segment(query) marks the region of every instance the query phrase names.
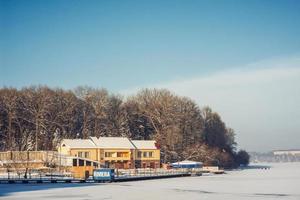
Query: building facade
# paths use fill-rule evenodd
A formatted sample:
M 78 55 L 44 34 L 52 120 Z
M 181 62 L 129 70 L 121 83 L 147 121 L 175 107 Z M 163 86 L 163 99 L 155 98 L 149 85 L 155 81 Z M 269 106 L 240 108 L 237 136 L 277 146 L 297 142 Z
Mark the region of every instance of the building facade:
M 101 167 L 112 168 L 126 169 L 143 168 L 160 168 L 160 151 L 157 146 L 155 141 L 135 140 L 131 140 L 125 137 L 91 137 L 88 139 L 63 139 L 58 148 L 58 152 L 64 155 L 88 159 L 95 161 L 99 163 Z
M 138 168 L 159 168 L 160 166 L 160 152 L 158 147 L 157 146 L 155 141 L 136 140 L 132 140 L 132 142 L 135 146 L 136 147 L 135 156 L 135 167 Z

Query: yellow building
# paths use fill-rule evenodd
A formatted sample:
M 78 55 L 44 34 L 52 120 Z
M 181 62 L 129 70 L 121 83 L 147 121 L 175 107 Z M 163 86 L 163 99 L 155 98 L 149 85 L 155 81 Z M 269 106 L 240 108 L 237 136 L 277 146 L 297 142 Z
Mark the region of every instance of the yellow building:
M 59 149 L 58 147 L 58 152 L 64 155 L 66 155 L 76 157 L 85 158 L 93 160 L 98 160 L 98 149 L 91 139 L 64 139 L 60 144 Z
M 93 142 L 89 139 L 64 139 L 60 144 L 58 148 L 58 152 L 60 155 L 64 155 L 71 159 L 71 163 L 69 164 L 74 177 L 77 178 L 86 178 L 93 173 L 93 169 L 100 167 L 100 163 L 98 161 L 98 150 Z
M 156 144 L 156 142 L 152 140 L 147 141 L 145 140 L 132 140 L 132 142 L 136 148 L 135 155 L 135 167 L 138 168 L 159 168 L 160 166 L 160 151 Z
M 71 172 L 72 176 L 76 178 L 88 178 L 93 172 L 93 170 L 100 167 L 105 168 L 130 169 L 137 168 L 160 168 L 160 151 L 155 141 L 135 140 L 131 140 L 125 137 L 102 137 L 98 138 L 94 137 L 90 137 L 89 139 L 63 139 L 58 147 L 58 152 L 52 151 L 14 151 L 0 152 L 0 169 L 8 169 L 11 171 L 27 171 L 27 169 L 32 169 L 45 171 L 49 170 L 49 172 L 55 170 L 62 173 L 67 172 Z
M 102 137 L 98 138 L 94 137 L 89 138 L 92 140 L 97 147 L 98 151 L 98 156 L 97 160 L 101 163 L 106 167 L 111 168 L 123 168 L 127 169 L 134 168 L 134 159 L 135 147 L 128 138 L 124 137 Z
M 90 137 L 89 139 L 66 139 L 62 140 L 60 145 L 58 148 L 58 152 L 65 155 L 82 158 L 89 159 L 100 163 L 102 167 L 113 168 L 127 169 L 138 168 L 156 168 L 160 167 L 160 150 L 155 146 L 155 141 L 135 140 L 131 140 L 125 137 L 102 137 L 98 138 L 94 137 Z

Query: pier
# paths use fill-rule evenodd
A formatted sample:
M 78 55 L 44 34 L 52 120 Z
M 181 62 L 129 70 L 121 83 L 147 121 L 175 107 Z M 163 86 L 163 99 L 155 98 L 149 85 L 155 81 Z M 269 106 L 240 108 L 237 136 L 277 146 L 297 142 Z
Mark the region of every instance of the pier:
M 158 179 L 171 178 L 193 176 L 202 176 L 202 169 L 193 169 L 195 170 L 187 169 L 168 169 L 170 170 L 162 169 L 137 169 L 127 170 L 121 169 L 123 170 L 105 169 L 99 169 L 94 172 L 94 174 L 87 179 L 75 178 L 71 177 L 53 176 L 49 177 L 45 176 L 26 178 L 14 177 L 4 178 L 0 178 L 0 184 L 32 184 L 55 183 L 87 183 L 110 182 L 121 182 L 134 181 L 145 180 Z M 99 172 L 97 175 L 95 172 Z

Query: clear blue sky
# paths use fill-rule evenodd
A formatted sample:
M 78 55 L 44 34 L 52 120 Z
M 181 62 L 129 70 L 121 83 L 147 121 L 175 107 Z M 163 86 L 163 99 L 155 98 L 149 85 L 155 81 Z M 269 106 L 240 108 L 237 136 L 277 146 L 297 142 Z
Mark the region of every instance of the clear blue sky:
M 199 75 L 207 74 L 272 57 L 289 55 L 300 51 L 300 1 L 281 0 L 221 1 L 185 1 L 181 0 L 159 1 L 120 1 L 90 1 L 63 0 L 35 1 L 27 0 L 15 1 L 11 0 L 5 1 L 1 0 L 0 14 L 1 18 L 1 63 L 0 86 L 11 86 L 20 87 L 35 84 L 44 84 L 66 88 L 72 88 L 79 85 L 88 85 L 96 87 L 105 87 L 113 91 L 117 91 L 132 87 Z
M 0 0 L 0 87 L 6 86 L 21 87 L 39 84 L 70 89 L 80 85 L 88 85 L 94 87 L 105 87 L 110 91 L 129 94 L 142 87 L 149 87 L 167 88 L 181 95 L 189 96 L 201 106 L 208 105 L 221 114 L 226 124 L 236 130 L 239 147 L 248 149 L 265 151 L 273 149 L 300 148 L 300 0 L 209 0 L 205 1 L 197 0 L 140 0 L 134 1 L 116 0 L 39 0 L 35 1 L 27 0 Z

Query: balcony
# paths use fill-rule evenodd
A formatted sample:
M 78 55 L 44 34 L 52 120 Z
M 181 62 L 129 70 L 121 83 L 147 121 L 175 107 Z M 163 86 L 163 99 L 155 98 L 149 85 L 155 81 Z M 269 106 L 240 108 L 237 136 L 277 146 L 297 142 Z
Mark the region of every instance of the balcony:
M 117 161 L 130 160 L 130 153 L 128 152 L 105 152 L 104 156 L 104 160 L 109 161 Z

